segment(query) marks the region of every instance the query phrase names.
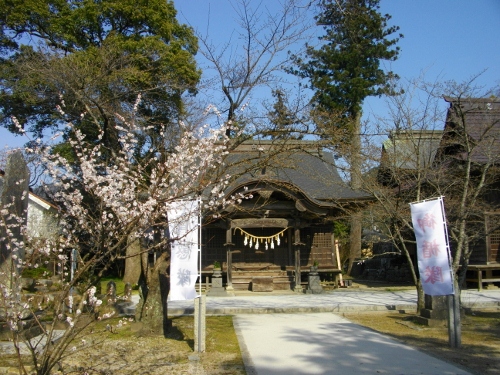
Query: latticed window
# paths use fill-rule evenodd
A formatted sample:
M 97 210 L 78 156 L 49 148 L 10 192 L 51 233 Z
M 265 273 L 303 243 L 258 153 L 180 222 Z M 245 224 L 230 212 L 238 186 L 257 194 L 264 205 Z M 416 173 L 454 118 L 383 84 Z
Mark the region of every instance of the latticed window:
M 202 267 L 205 267 L 214 263 L 215 260 L 221 263 L 226 261 L 226 250 L 224 245 L 226 238 L 226 231 L 221 228 L 204 228 L 202 232 Z
M 495 246 L 498 247 L 500 243 L 500 230 L 496 230 L 493 234 L 490 235 L 490 243 Z
M 318 262 L 320 266 L 334 266 L 333 260 L 334 260 L 333 254 L 332 235 L 330 228 L 312 228 L 312 229 L 304 231 L 304 238 L 300 239 L 306 244 L 305 248 L 301 252 L 301 266 L 309 266 L 313 265 L 314 261 Z
M 314 234 L 312 243 L 312 247 L 320 248 L 327 247 L 331 248 L 331 233 L 322 233 L 318 232 Z

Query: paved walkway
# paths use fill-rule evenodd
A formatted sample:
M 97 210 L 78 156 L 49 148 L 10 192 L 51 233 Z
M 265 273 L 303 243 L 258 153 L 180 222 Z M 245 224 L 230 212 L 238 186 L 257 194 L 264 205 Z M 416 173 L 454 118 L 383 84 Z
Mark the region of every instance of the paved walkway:
M 285 293 L 262 293 L 240 292 L 234 297 L 207 297 L 207 314 L 230 315 L 268 313 L 303 313 L 365 311 L 408 310 L 416 310 L 417 296 L 415 289 L 411 289 L 399 291 L 386 291 L 368 289 L 343 289 L 326 292 L 322 294 L 299 294 L 291 292 Z M 476 290 L 463 290 L 461 297 L 463 305 L 470 308 L 500 307 L 500 289 L 484 290 L 480 292 Z M 169 316 L 192 314 L 194 309 L 194 302 L 190 301 L 170 301 L 168 304 Z
M 416 290 L 409 290 L 388 292 L 366 289 L 338 290 L 317 295 L 293 294 L 272 294 L 242 293 L 234 297 L 207 297 L 207 314 L 235 314 L 234 323 L 248 375 L 331 374 L 351 375 L 358 374 L 422 375 L 466 375 L 470 373 L 460 368 L 435 358 L 378 333 L 350 322 L 336 313 L 353 311 L 415 310 L 417 299 Z M 480 292 L 473 290 L 464 290 L 461 297 L 464 305 L 471 308 L 500 308 L 500 290 L 488 290 Z M 169 306 L 169 315 L 193 313 L 193 301 L 170 301 Z
M 277 375 L 320 374 L 359 375 L 363 374 L 418 375 L 466 375 L 470 373 L 373 331 L 352 323 L 336 314 L 330 313 L 311 313 L 309 314 L 271 314 L 264 316 L 260 315 L 239 315 L 234 318 L 235 326 L 248 375 Z

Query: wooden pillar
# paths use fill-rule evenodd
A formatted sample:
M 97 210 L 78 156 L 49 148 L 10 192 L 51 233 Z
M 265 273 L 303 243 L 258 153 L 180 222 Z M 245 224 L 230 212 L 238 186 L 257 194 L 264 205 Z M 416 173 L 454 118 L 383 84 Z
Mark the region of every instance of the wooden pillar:
M 294 291 L 297 292 L 303 292 L 303 289 L 301 283 L 301 276 L 300 253 L 300 245 L 304 245 L 300 240 L 300 229 L 296 227 L 294 233 L 295 240 L 294 244 L 295 252 L 295 284 Z
M 336 242 L 335 237 L 333 232 L 332 231 L 330 239 L 331 241 L 331 261 L 333 265 L 337 264 L 336 246 Z
M 233 290 L 232 281 L 232 247 L 233 249 L 234 245 L 232 242 L 232 232 L 230 226 L 229 227 L 226 231 L 226 243 L 223 245 L 226 247 L 227 261 L 227 281 L 226 290 Z
M 455 283 L 455 293 L 447 296 L 448 302 L 448 326 L 449 340 L 449 344 L 451 348 L 461 348 L 461 325 L 460 321 L 461 319 L 460 310 L 459 295 L 459 291 L 457 287 L 458 283 Z
M 340 286 L 344 286 L 344 284 L 342 276 L 342 267 L 340 259 L 339 248 L 339 244 L 338 240 L 334 240 L 335 254 L 336 262 L 337 266 L 340 271 L 340 273 L 335 275 L 335 285 L 336 287 Z
M 227 246 L 227 282 L 226 289 L 232 289 L 232 256 L 231 245 L 234 245 L 232 244 L 226 244 Z
M 295 252 L 295 282 L 294 291 L 298 292 L 302 292 L 301 280 L 300 261 L 300 249 L 296 249 Z

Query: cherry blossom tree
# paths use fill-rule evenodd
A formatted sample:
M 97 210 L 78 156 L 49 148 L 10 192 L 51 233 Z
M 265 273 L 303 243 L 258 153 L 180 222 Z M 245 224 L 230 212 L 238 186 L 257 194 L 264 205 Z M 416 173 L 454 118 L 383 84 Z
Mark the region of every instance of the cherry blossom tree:
M 34 246 L 24 224 L 23 218 L 17 218 L 17 225 L 25 233 L 26 241 L 20 241 L 13 234 L 6 207 L 2 207 L 0 222 L 6 234 L 3 239 L 13 255 L 12 268 L 0 275 L 1 300 L 0 309 L 11 330 L 11 338 L 19 359 L 20 373 L 27 374 L 26 364 L 33 365 L 37 374 L 49 374 L 59 362 L 73 351 L 93 341 L 80 339 L 89 326 L 115 313 L 98 297 L 97 282 L 110 265 L 126 256 L 126 249 L 135 237 L 141 244 L 141 256 L 155 250 L 159 257 L 154 265 L 143 264 L 142 299 L 137 316 L 147 322 L 150 328 L 161 327 L 167 321 L 166 306 L 161 297 L 161 278 L 168 279 L 169 244 L 179 238 L 172 238 L 166 230 L 169 223 L 169 209 L 174 201 L 203 196 L 204 206 L 214 212 L 232 202 L 225 199 L 222 192 L 229 178 L 220 172 L 229 145 L 225 125 L 215 129 L 207 125 L 194 130 L 188 128 L 181 123 L 177 142 L 173 144 L 167 129 L 161 129 L 159 136 L 165 136 L 169 151 L 161 155 L 157 153 L 148 158 L 137 158 L 137 141 L 145 130 L 133 117 L 116 116 L 116 130 L 121 147 L 111 158 L 103 143 L 89 141 L 81 131 L 71 123 L 66 124 L 70 136 L 69 141 L 78 166 L 57 154 L 50 146 L 34 147 L 26 151 L 37 155 L 46 168 L 43 185 L 48 196 L 59 208 L 60 231 L 58 236 L 45 240 L 43 246 Z M 20 275 L 24 269 L 40 267 L 53 260 L 62 271 L 59 292 L 52 294 L 54 298 L 50 305 L 23 292 Z M 43 333 L 35 339 L 27 340 L 25 335 L 27 319 Z M 30 360 L 21 354 L 24 347 L 30 352 Z M 14 125 L 21 129 L 17 120 L 13 118 Z M 57 330 L 64 323 L 64 331 Z M 24 257 L 15 254 L 26 252 Z M 64 116 L 64 108 L 58 109 Z

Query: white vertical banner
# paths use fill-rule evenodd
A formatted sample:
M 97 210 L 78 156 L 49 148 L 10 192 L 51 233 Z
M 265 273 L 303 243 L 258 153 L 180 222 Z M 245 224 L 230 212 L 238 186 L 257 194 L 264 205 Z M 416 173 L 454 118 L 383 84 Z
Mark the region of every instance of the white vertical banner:
M 200 207 L 199 200 L 179 200 L 171 204 L 168 215 L 170 238 L 176 239 L 171 245 L 170 284 L 169 300 L 188 300 L 193 299 L 197 296 L 195 288 L 196 281 L 198 277 L 198 256 L 200 255 L 198 249 L 198 227 L 200 211 Z
M 453 276 L 451 271 L 450 262 L 451 257 L 448 243 L 446 223 L 442 196 L 437 199 L 410 204 L 412 220 L 417 244 L 417 255 L 420 278 L 423 288 L 425 294 L 434 296 L 454 294 Z

